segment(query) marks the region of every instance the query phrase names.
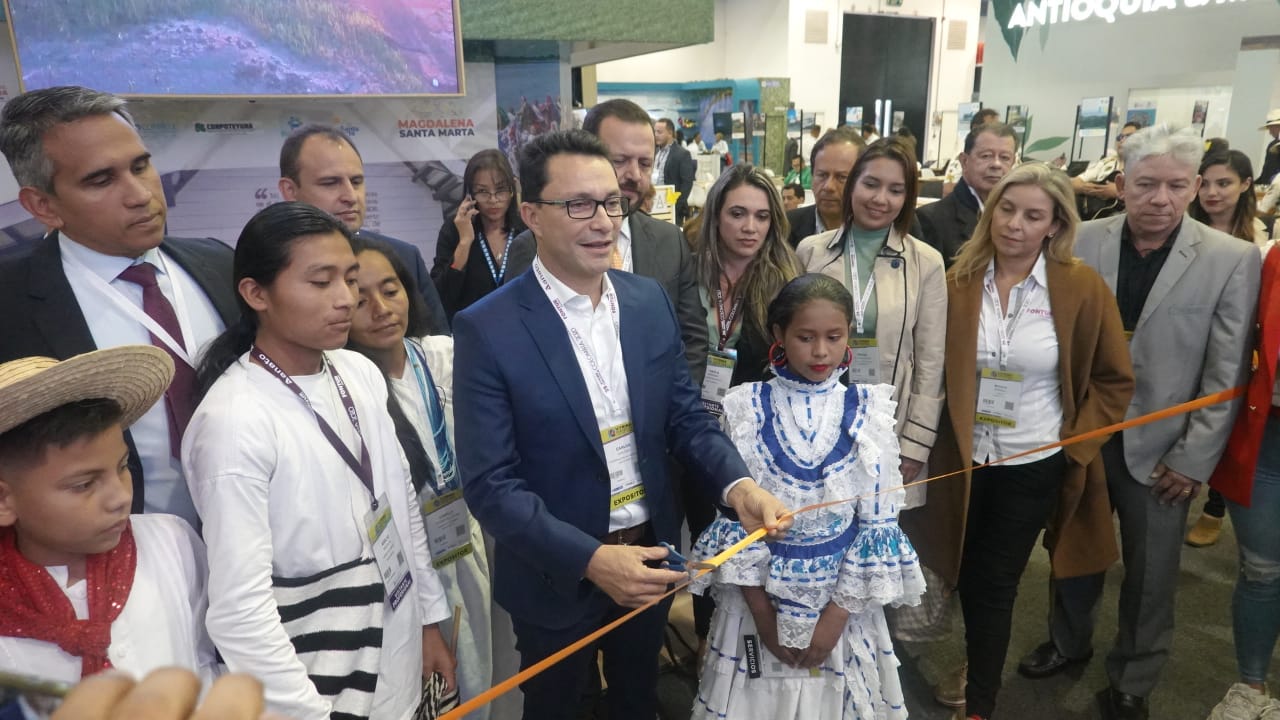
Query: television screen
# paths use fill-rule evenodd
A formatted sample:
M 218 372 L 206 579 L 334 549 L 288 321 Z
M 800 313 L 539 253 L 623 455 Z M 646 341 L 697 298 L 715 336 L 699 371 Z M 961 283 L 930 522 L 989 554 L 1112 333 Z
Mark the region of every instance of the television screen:
M 218 96 L 454 95 L 463 93 L 458 15 L 455 0 L 5 0 L 23 90 L 63 85 L 81 85 L 125 95 Z

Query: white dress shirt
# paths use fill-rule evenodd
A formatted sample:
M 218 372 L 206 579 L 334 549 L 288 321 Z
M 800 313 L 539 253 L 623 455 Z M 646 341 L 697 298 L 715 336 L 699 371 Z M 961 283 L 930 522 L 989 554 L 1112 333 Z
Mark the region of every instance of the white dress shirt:
M 131 521 L 137 554 L 133 584 L 123 609 L 111 626 L 111 640 L 107 656 L 115 668 L 139 678 L 160 667 L 173 666 L 186 668 L 197 674 L 206 683 L 217 673 L 214 649 L 205 628 L 207 566 L 204 545 L 186 522 L 168 514 L 133 515 Z M 81 679 L 81 658 L 68 654 L 52 643 L 26 638 L 4 637 L 0 639 L 0 670 L 72 683 Z M 45 568 L 70 600 L 78 619 L 88 619 L 87 582 L 83 579 L 67 587 L 68 572 L 65 565 Z
M 1007 308 L 998 308 L 991 296 L 995 293 L 995 260 L 990 262 L 984 277 L 984 292 L 977 337 L 977 367 L 1011 371 L 1022 374 L 1021 392 L 1016 427 L 1011 428 L 975 421 L 972 459 L 978 464 L 1032 449 L 1060 439 L 1062 415 L 1058 344 L 1046 281 L 1045 260 L 1042 253 L 1029 276 L 1011 289 Z M 1003 464 L 1012 465 L 1030 463 L 1050 456 L 1061 450 L 1054 449 L 1025 456 Z M 1005 324 L 1011 343 L 1002 368 L 1000 324 Z
M 631 422 L 630 398 L 620 338 L 620 324 L 617 295 L 606 273 L 603 279 L 603 291 L 599 302 L 593 308 L 590 297 L 575 292 L 546 269 L 538 257 L 534 259 L 533 268 L 550 303 L 563 309 L 562 319 L 567 334 L 576 329 L 586 343 L 586 347 L 570 339 L 588 392 L 598 427 L 603 429 Z M 619 508 L 609 513 L 609 532 L 637 526 L 649 520 L 648 504 L 642 499 Z M 592 361 L 610 388 L 607 394 L 596 379 Z M 638 462 L 633 462 L 629 471 L 640 477 Z
M 142 312 L 143 290 L 141 285 L 118 279 L 119 274 L 135 263 L 148 262 L 155 266 L 158 287 L 173 306 L 184 336 L 183 341 L 196 363 L 202 350 L 224 330 L 219 314 L 205 292 L 183 268 L 157 248 L 150 250 L 137 260 L 102 254 L 60 234 L 59 241 L 64 270 L 96 346 L 106 348 L 132 344 L 152 345 L 148 328 L 106 297 L 105 292 L 114 292 Z M 200 526 L 175 450 L 171 447 L 166 404 L 158 401 L 130 429 L 142 466 L 145 485 L 144 511 L 177 514 L 194 527 Z M 83 279 L 81 267 L 109 286 Z M 180 293 L 175 293 L 175 282 L 180 286 Z
M 331 705 L 315 689 L 280 620 L 271 577 L 303 578 L 373 554 L 364 531 L 372 499 L 365 487 L 324 438 L 312 413 L 290 389 L 245 354 L 216 381 L 196 411 L 183 441 L 183 460 L 195 502 L 203 519 L 209 559 L 209 632 L 231 671 L 250 673 L 263 682 L 268 709 L 301 720 L 328 718 Z M 405 459 L 386 408 L 386 386 L 379 370 L 363 356 L 343 350 L 325 353 L 351 391 L 371 458 L 375 494 L 387 496 L 401 546 L 408 555 L 414 586 L 396 610 L 385 603 L 381 655 L 371 717 L 399 717 L 416 707 L 421 685 L 421 627 L 448 619 L 451 613 L 440 582 L 431 565 L 423 523 Z M 327 373 L 292 378 L 357 457 L 359 451 L 354 431 Z

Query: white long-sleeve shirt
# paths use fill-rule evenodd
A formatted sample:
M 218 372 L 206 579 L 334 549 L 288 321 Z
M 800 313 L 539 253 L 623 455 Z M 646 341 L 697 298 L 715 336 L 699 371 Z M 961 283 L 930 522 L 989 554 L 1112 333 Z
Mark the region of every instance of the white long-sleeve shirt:
M 189 525 L 178 517 L 164 514 L 132 515 L 131 522 L 137 552 L 134 578 L 128 599 L 112 627 L 108 657 L 114 668 L 140 678 L 159 667 L 176 666 L 192 670 L 206 682 L 212 678 L 216 667 L 213 646 L 205 630 L 205 579 L 207 571 L 204 546 Z M 68 654 L 52 643 L 26 638 L 0 637 L 0 670 L 70 683 L 81 679 L 81 658 Z M 79 619 L 88 618 L 88 585 L 83 579 L 68 587 L 66 566 L 45 568 L 67 596 Z
M 372 497 L 324 437 L 310 411 L 289 388 L 244 355 L 214 384 L 194 415 L 183 441 L 183 466 L 203 523 L 210 563 L 208 630 L 230 670 L 250 673 L 263 682 L 269 710 L 302 720 L 328 718 L 331 704 L 317 692 L 282 625 L 273 591 L 272 575 L 301 579 L 373 553 L 363 532 Z M 431 563 L 424 528 L 405 460 L 386 409 L 386 386 L 376 366 L 359 354 L 341 350 L 326 353 L 352 394 L 371 457 L 375 494 L 386 495 L 402 545 L 409 557 L 414 587 L 395 611 L 385 602 L 382 646 L 371 718 L 400 718 L 413 713 L 420 696 L 422 664 L 421 626 L 447 620 L 451 611 Z M 358 458 L 359 445 L 328 373 L 292 378 Z

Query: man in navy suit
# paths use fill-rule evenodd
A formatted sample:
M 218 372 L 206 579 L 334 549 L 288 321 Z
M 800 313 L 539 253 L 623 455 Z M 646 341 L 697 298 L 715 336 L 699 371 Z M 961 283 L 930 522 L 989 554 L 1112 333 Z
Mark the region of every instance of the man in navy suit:
M 521 153 L 522 218 L 538 240 L 538 256 L 528 271 L 455 316 L 454 408 L 459 459 L 467 505 L 496 542 L 494 594 L 511 615 L 524 668 L 638 606 L 656 599 L 686 575 L 659 567 L 667 552 L 658 541 L 678 542 L 679 516 L 675 491 L 667 475 L 666 453 L 672 452 L 722 505 L 749 528 L 784 529 L 782 504 L 752 481 L 736 449 L 701 405 L 685 359 L 680 330 L 670 299 L 654 280 L 609 269 L 619 226 L 628 206 L 603 144 L 585 131 L 546 134 L 527 145 Z M 524 685 L 526 718 L 572 718 L 597 650 L 603 651 L 610 719 L 655 718 L 657 663 L 669 601 L 660 604 Z
M 330 213 L 342 221 L 353 233 L 378 240 L 390 246 L 413 275 L 418 290 L 427 306 L 429 334 L 449 334 L 449 323 L 442 303 L 419 249 L 410 243 L 363 228 L 366 210 L 366 189 L 363 162 L 358 150 L 350 138 L 338 128 L 312 123 L 295 129 L 282 145 L 279 164 L 281 177 L 277 184 L 283 199 L 305 202 Z

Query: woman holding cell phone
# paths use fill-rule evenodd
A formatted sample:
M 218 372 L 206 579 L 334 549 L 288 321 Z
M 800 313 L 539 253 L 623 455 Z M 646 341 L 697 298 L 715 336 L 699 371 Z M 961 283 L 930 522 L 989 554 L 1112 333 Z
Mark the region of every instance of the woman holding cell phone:
M 443 224 L 437 239 L 436 253 L 431 275 L 450 321 L 457 313 L 511 279 L 507 275 L 507 249 L 511 241 L 525 229 L 519 215 L 516 179 L 506 156 L 497 149 L 480 151 L 469 160 L 463 175 L 464 197 L 452 221 Z

